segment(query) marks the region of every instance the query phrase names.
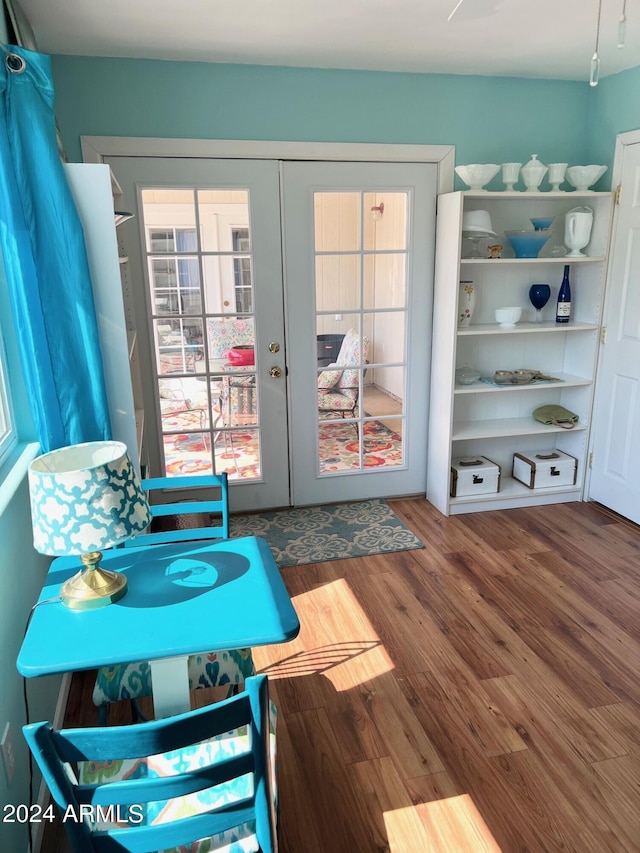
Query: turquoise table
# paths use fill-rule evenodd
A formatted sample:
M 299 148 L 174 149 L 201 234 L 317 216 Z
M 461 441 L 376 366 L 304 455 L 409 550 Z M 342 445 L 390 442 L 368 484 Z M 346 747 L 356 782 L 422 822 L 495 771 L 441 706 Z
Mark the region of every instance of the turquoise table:
M 119 602 L 95 610 L 75 611 L 59 602 L 60 585 L 80 568 L 78 557 L 57 558 L 52 563 L 17 659 L 17 669 L 25 678 L 91 669 L 112 664 L 151 660 L 155 714 L 161 718 L 189 709 L 187 657 L 190 653 L 282 643 L 294 639 L 300 630 L 299 620 L 266 541 L 258 537 L 244 537 L 225 541 L 185 543 L 118 549 L 104 553 L 102 566 L 127 574 L 129 590 Z

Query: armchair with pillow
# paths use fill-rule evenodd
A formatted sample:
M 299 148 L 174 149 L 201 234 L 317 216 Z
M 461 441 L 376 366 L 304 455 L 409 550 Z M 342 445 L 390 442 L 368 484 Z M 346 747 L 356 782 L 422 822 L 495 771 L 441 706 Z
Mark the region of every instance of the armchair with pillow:
M 254 321 L 253 317 L 228 316 L 207 319 L 207 330 L 209 346 L 209 356 L 213 359 L 225 359 L 230 370 L 235 373 L 221 378 L 221 411 L 225 426 L 255 425 L 257 417 L 256 406 L 256 395 L 255 368 L 253 359 L 245 365 L 232 365 L 229 359 L 229 351 L 237 347 L 245 348 L 254 346 L 255 342 Z M 238 375 L 244 371 L 246 376 Z
M 318 410 L 329 415 L 340 415 L 343 419 L 347 414 L 352 418 L 357 417 L 357 411 L 360 385 L 359 378 L 360 368 L 367 364 L 369 338 L 363 335 L 361 344 L 359 333 L 355 329 L 350 329 L 345 336 L 335 363 L 331 364 L 318 375 Z

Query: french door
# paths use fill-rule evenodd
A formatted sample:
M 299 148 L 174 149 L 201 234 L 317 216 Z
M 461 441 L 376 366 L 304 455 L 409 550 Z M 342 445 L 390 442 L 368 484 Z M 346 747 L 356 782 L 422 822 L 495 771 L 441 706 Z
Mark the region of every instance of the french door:
M 144 443 L 152 474 L 167 475 L 226 472 L 232 485 L 230 502 L 233 510 L 250 510 L 289 505 L 289 466 L 278 162 L 270 161 L 106 157 L 123 193 L 118 203 L 137 216 L 122 226 L 128 262 L 123 270 L 132 298 L 139 347 L 145 420 Z
M 294 505 L 426 492 L 426 443 L 429 389 L 437 167 L 427 164 L 285 162 L 283 166 L 286 300 L 290 361 L 292 490 Z M 321 356 L 328 351 L 329 363 Z
M 233 510 L 247 510 L 425 491 L 427 415 L 435 203 L 437 166 L 425 164 L 302 163 L 256 160 L 107 157 L 123 193 L 118 204 L 136 214 L 120 233 L 129 259 L 123 271 L 132 295 L 143 379 L 146 447 L 152 473 L 228 472 Z

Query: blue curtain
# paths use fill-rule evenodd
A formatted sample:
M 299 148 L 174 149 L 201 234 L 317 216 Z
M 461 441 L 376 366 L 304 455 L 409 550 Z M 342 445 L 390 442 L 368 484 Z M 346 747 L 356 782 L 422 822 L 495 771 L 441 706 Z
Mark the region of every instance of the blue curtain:
M 71 444 L 111 438 L 111 432 L 96 318 L 83 232 L 58 151 L 53 104 L 54 97 L 49 57 L 18 47 L 3 47 L 0 75 L 1 108 L 0 127 L 0 242 L 18 336 L 25 379 L 39 441 L 44 452 Z

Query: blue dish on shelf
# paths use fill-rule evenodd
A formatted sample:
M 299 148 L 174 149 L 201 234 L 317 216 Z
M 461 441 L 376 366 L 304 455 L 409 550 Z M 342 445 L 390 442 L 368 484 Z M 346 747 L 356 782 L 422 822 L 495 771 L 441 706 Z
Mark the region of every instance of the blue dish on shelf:
M 536 217 L 529 219 L 535 230 L 545 230 L 549 229 L 554 220 L 555 216 L 551 216 L 547 217 Z
M 513 230 L 507 230 L 505 234 L 514 251 L 516 258 L 537 258 L 541 249 L 551 236 L 549 231 Z

